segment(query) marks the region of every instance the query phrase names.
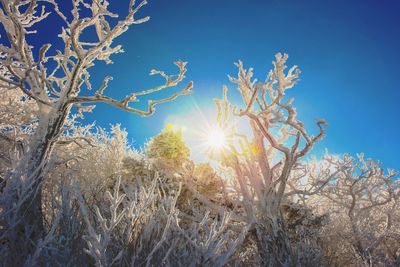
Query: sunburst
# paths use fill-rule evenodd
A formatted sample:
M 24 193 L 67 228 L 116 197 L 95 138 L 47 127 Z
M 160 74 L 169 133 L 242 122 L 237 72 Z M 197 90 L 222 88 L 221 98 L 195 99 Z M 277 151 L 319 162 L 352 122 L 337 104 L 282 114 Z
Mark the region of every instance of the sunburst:
M 207 127 L 207 128 L 203 133 L 203 144 L 208 155 L 214 158 L 216 157 L 220 157 L 228 152 L 230 147 L 231 137 L 231 133 L 226 129 L 214 125 L 214 126 Z

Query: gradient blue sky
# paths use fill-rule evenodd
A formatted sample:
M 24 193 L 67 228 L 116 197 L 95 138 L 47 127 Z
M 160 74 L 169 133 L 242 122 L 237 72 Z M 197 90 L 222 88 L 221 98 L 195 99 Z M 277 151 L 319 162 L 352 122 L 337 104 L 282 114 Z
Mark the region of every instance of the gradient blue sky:
M 195 103 L 205 110 L 215 107 L 211 98 L 220 97 L 222 84 L 229 84 L 226 74 L 235 75 L 237 71 L 233 63 L 239 59 L 243 60 L 246 66 L 253 66 L 257 77 L 264 79 L 276 52 L 289 53 L 289 65 L 296 64 L 302 71 L 300 83 L 288 93 L 296 98 L 295 102 L 299 115 L 311 131 L 317 131 L 313 121 L 321 117 L 330 123 L 326 137 L 313 151 L 320 155 L 326 146 L 332 154 L 347 152 L 353 154 L 363 151 L 369 157 L 381 160 L 385 166 L 399 169 L 400 131 L 399 83 L 400 43 L 400 1 L 376 1 L 360 0 L 356 1 L 286 0 L 243 1 L 233 0 L 185 0 L 150 0 L 148 5 L 140 11 L 140 15 L 152 17 L 149 22 L 133 27 L 116 41 L 123 45 L 126 52 L 113 57 L 114 65 L 98 65 L 92 75 L 96 84 L 100 83 L 104 75 L 114 76 L 107 93 L 121 98 L 132 89 L 141 90 L 159 84 L 161 80 L 147 75 L 151 68 L 175 71 L 172 62 L 179 59 L 189 61 L 186 81 L 193 80 L 195 84 L 193 96 L 183 97 L 171 103 L 158 106 L 156 114 L 144 119 L 112 107 L 100 105 L 86 119 L 108 128 L 110 124 L 119 123 L 128 130 L 130 139 L 138 146 L 161 130 L 170 117 L 184 116 L 192 112 Z M 55 31 L 55 24 L 48 23 L 46 32 L 33 37 L 45 40 Z M 115 9 L 122 13 L 126 12 L 127 1 L 117 1 Z M 230 92 L 236 91 L 232 84 Z

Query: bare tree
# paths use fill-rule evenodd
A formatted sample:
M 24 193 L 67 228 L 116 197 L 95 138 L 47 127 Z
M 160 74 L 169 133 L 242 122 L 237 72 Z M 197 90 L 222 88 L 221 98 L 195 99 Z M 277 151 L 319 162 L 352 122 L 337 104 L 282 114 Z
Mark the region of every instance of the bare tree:
M 262 264 L 266 266 L 285 266 L 289 264 L 294 264 L 295 261 L 285 228 L 282 212 L 283 207 L 288 204 L 288 198 L 291 193 L 287 192 L 289 179 L 299 167 L 299 160 L 309 152 L 315 143 L 323 137 L 325 121 L 320 120 L 316 123 L 320 131 L 315 137 L 308 134 L 302 122 L 298 120 L 296 110 L 291 104 L 294 99 L 284 100 L 286 90 L 292 88 L 298 80 L 300 72 L 295 65 L 285 74 L 287 55 L 276 54 L 276 59 L 273 63 L 274 67 L 267 76 L 264 82 L 258 82 L 253 77 L 253 72 L 251 68 L 246 70 L 241 62 L 236 64 L 239 70 L 237 78 L 229 77 L 230 81 L 236 84 L 243 100 L 244 108 L 235 107 L 227 100 L 227 87 L 224 87 L 222 100 L 215 100 L 219 111 L 218 120 L 221 128 L 229 128 L 231 114 L 248 119 L 253 136 L 251 141 L 244 135 L 238 135 L 237 130 L 225 130 L 233 133 L 229 150 L 222 158 L 222 164 L 234 170 L 234 176 L 235 187 L 240 205 L 245 211 L 247 222 L 253 227 Z
M 319 193 L 308 199 L 308 205 L 322 213 L 326 213 L 330 215 L 331 224 L 327 226 L 325 242 L 327 254 L 332 253 L 337 253 L 343 264 L 372 266 L 376 265 L 397 266 L 400 262 L 400 251 L 399 212 L 400 184 L 396 177 L 398 173 L 390 169 L 386 171 L 379 166 L 379 162 L 374 162 L 370 159 L 365 159 L 363 154 L 359 154 L 357 160 L 347 155 L 340 157 L 328 155 L 320 163 L 321 168 L 317 171 L 322 177 L 334 172 L 334 177 Z M 337 244 L 340 244 L 346 248 L 344 256 Z M 347 258 L 347 263 L 342 261 Z
M 157 100 L 149 100 L 147 109 L 143 110 L 133 107 L 132 103 L 139 102 L 138 98 L 177 85 L 184 79 L 186 71 L 186 62 L 179 61 L 174 63 L 179 69 L 178 75 L 168 75 L 162 71 L 152 70 L 151 75 L 160 75 L 165 79 L 165 83 L 157 87 L 137 92 L 133 92 L 120 100 L 114 99 L 104 94 L 111 77 L 105 77 L 101 86 L 90 96 L 82 95 L 83 91 L 92 89 L 89 72 L 96 62 L 101 61 L 112 63 L 110 55 L 123 52 L 121 45 L 114 45 L 114 40 L 129 29 L 131 25 L 145 23 L 150 17 L 136 18 L 136 14 L 148 2 L 144 0 L 137 3 L 133 0 L 129 1 L 127 9 L 128 13 L 124 18 L 118 19 L 118 15 L 110 11 L 108 0 L 72 0 L 72 9 L 70 14 L 64 13 L 55 0 L 35 0 L 31 1 L 11 0 L 1 0 L 0 21 L 4 27 L 9 45 L 4 44 L 0 45 L 1 65 L 0 79 L 2 89 L 19 90 L 28 98 L 34 100 L 38 106 L 37 125 L 29 141 L 29 146 L 20 157 L 16 166 L 6 178 L 6 186 L 1 201 L 1 218 L 7 222 L 7 226 L 1 229 L 1 239 L 6 239 L 11 253 L 15 255 L 19 253 L 12 244 L 25 242 L 25 250 L 32 251 L 36 241 L 43 236 L 43 227 L 41 206 L 41 192 L 44 176 L 51 152 L 65 129 L 65 124 L 74 106 L 79 113 L 89 111 L 94 107 L 86 103 L 103 102 L 142 116 L 152 115 L 156 105 L 170 101 L 182 95 L 191 93 L 192 81 L 183 89 L 165 98 Z M 35 28 L 39 22 L 45 22 L 50 13 L 49 9 L 57 15 L 61 21 L 60 34 L 64 47 L 53 52 L 49 43 L 44 45 L 37 51 L 28 42 L 28 36 L 35 33 Z M 94 30 L 97 38 L 91 41 L 83 40 L 80 35 L 90 29 Z

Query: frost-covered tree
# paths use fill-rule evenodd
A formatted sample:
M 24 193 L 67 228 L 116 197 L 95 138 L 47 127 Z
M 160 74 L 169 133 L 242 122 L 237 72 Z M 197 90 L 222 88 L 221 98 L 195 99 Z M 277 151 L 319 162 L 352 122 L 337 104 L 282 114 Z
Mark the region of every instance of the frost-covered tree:
M 192 84 L 191 82 L 182 90 L 162 99 L 148 101 L 148 107 L 144 110 L 133 107 L 132 103 L 138 102 L 140 97 L 177 85 L 184 79 L 186 71 L 186 62 L 179 61 L 175 63 L 179 70 L 178 75 L 168 75 L 162 71 L 152 70 L 150 75 L 159 75 L 165 79 L 165 83 L 157 87 L 132 93 L 119 100 L 106 95 L 105 91 L 112 77 L 104 77 L 103 83 L 91 95 L 92 86 L 90 80 L 90 69 L 98 62 L 112 63 L 110 56 L 123 52 L 121 45 L 114 44 L 116 38 L 128 30 L 129 26 L 146 22 L 150 17 L 137 18 L 137 13 L 148 2 L 144 0 L 137 3 L 133 0 L 127 2 L 127 15 L 121 18 L 111 11 L 107 0 L 86 1 L 82 0 L 72 0 L 72 10 L 66 12 L 55 0 L 37 0 L 31 1 L 9 0 L 1 0 L 0 22 L 4 28 L 6 40 L 0 46 L 0 78 L 2 95 L 17 89 L 27 101 L 34 101 L 37 107 L 36 124 L 27 142 L 28 146 L 19 154 L 14 168 L 6 175 L 4 193 L 1 199 L 1 221 L 6 221 L 6 225 L 1 228 L 1 240 L 8 240 L 7 244 L 12 254 L 19 255 L 20 243 L 27 244 L 24 249 L 33 253 L 35 243 L 43 237 L 42 188 L 51 153 L 62 135 L 68 128 L 67 121 L 74 107 L 79 115 L 94 108 L 90 103 L 102 102 L 142 116 L 151 115 L 155 110 L 155 106 L 191 92 Z M 46 44 L 39 48 L 32 47 L 28 37 L 40 30 L 40 24 L 45 23 L 51 11 L 56 14 L 61 22 L 58 37 L 63 41 L 63 46 L 53 49 L 51 44 Z M 81 36 L 90 31 L 95 32 L 95 37 L 90 40 Z M 8 128 L 1 132 L 7 134 Z
M 300 72 L 296 65 L 285 72 L 288 55 L 277 54 L 276 59 L 273 63 L 274 67 L 262 83 L 253 78 L 253 72 L 251 68 L 246 70 L 241 61 L 237 65 L 239 70 L 236 78 L 230 76 L 230 81 L 236 85 L 242 98 L 244 107 L 240 108 L 229 103 L 227 97 L 227 87 L 224 87 L 222 100 L 215 100 L 219 111 L 218 120 L 220 127 L 230 134 L 230 148 L 221 157 L 221 163 L 232 170 L 234 174 L 233 185 L 239 202 L 238 206 L 244 210 L 246 221 L 252 227 L 260 256 L 262 265 L 269 266 L 286 266 L 290 264 L 297 264 L 288 236 L 283 215 L 283 210 L 290 202 L 293 192 L 288 192 L 288 183 L 291 177 L 297 173 L 301 173 L 302 168 L 300 161 L 323 136 L 325 123 L 322 119 L 317 122 L 319 133 L 315 136 L 309 135 L 303 123 L 297 117 L 296 109 L 292 106 L 293 99 L 285 99 L 285 92 L 294 86 L 298 80 Z M 230 124 L 230 118 L 233 113 L 234 116 L 247 118 L 253 135 L 251 140 L 245 135 L 239 133 Z
M 385 170 L 381 168 L 379 162 L 375 162 L 370 159 L 365 159 L 363 154 L 359 154 L 357 159 L 345 154 L 340 157 L 327 155 L 308 173 L 308 177 L 312 179 L 317 176 L 334 176 L 325 187 L 315 195 L 305 194 L 306 204 L 320 214 L 328 214 L 331 222 L 324 227 L 323 240 L 326 260 L 332 264 L 337 264 L 341 266 L 397 266 L 400 262 L 400 215 L 399 211 L 400 189 L 400 183 L 397 177 L 398 173 L 391 169 Z

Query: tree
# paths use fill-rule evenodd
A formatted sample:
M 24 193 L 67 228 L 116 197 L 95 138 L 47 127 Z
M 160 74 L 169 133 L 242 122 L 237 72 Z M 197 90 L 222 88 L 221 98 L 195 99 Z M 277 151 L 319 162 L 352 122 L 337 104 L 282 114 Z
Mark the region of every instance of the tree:
M 307 198 L 307 204 L 319 213 L 329 214 L 331 222 L 325 228 L 324 244 L 327 259 L 336 260 L 336 264 L 352 266 L 373 266 L 377 265 L 396 266 L 400 263 L 400 245 L 399 241 L 400 233 L 399 229 L 400 225 L 399 216 L 400 184 L 397 177 L 398 173 L 390 169 L 386 171 L 380 167 L 379 162 L 375 162 L 370 159 L 365 159 L 363 154 L 359 154 L 356 159 L 346 154 L 341 157 L 326 155 L 317 168 L 309 171 L 309 177 L 314 176 L 333 176 L 329 183 L 317 194 Z
M 35 101 L 38 108 L 37 117 L 37 125 L 29 139 L 28 146 L 19 157 L 17 165 L 5 178 L 6 184 L 1 201 L 1 219 L 7 221 L 7 226 L 1 230 L 1 239 L 7 239 L 11 253 L 18 255 L 19 251 L 13 251 L 13 243 L 25 242 L 25 240 L 33 240 L 26 243 L 26 250 L 33 252 L 35 241 L 43 236 L 43 215 L 41 209 L 41 193 L 44 176 L 50 156 L 60 137 L 66 129 L 66 123 L 74 106 L 80 114 L 92 110 L 94 106 L 87 103 L 103 102 L 124 110 L 143 116 L 151 115 L 155 110 L 156 105 L 173 100 L 179 96 L 191 93 L 192 81 L 182 90 L 162 99 L 148 101 L 147 110 L 141 110 L 130 105 L 138 101 L 140 97 L 177 85 L 185 78 L 186 62 L 178 61 L 174 63 L 179 69 L 178 75 L 168 75 L 162 71 L 152 70 L 150 75 L 159 75 L 165 79 L 165 83 L 154 88 L 131 93 L 119 101 L 103 94 L 112 77 L 105 77 L 102 84 L 94 94 L 88 96 L 81 93 L 93 89 L 90 80 L 90 69 L 100 60 L 108 64 L 112 62 L 109 56 L 123 52 L 121 45 L 113 45 L 115 39 L 128 30 L 130 26 L 148 21 L 149 17 L 137 19 L 136 14 L 148 2 L 144 0 L 138 3 L 133 0 L 129 1 L 128 14 L 121 19 L 109 9 L 109 2 L 105 0 L 91 1 L 73 0 L 71 14 L 63 13 L 55 0 L 36 0 L 32 1 L 8 0 L 1 0 L 0 21 L 6 32 L 6 37 L 9 45 L 0 45 L 1 62 L 0 77 L 2 91 L 15 90 L 22 92 L 29 101 Z M 59 36 L 63 42 L 63 48 L 53 51 L 50 44 L 43 45 L 37 52 L 28 42 L 28 36 L 35 33 L 37 25 L 48 17 L 50 8 L 62 22 Z M 90 41 L 83 40 L 81 34 L 91 29 L 95 31 L 97 37 Z
M 229 151 L 221 158 L 221 164 L 234 170 L 234 187 L 237 194 L 238 206 L 244 210 L 246 221 L 253 229 L 262 264 L 266 266 L 285 266 L 289 264 L 297 264 L 285 227 L 283 215 L 283 207 L 288 204 L 294 192 L 288 192 L 288 183 L 292 176 L 299 175 L 304 168 L 299 160 L 308 153 L 316 142 L 323 138 L 325 121 L 320 120 L 316 123 L 320 131 L 315 137 L 308 134 L 302 122 L 298 120 L 296 110 L 292 105 L 293 99 L 285 100 L 284 98 L 286 91 L 294 86 L 298 80 L 300 72 L 296 65 L 291 68 L 285 73 L 288 56 L 278 53 L 273 63 L 274 67 L 269 73 L 264 82 L 258 82 L 253 77 L 253 69 L 246 70 L 241 61 L 236 64 L 239 70 L 237 78 L 229 77 L 230 81 L 236 84 L 243 101 L 244 108 L 235 107 L 227 100 L 227 86 L 224 87 L 222 100 L 215 100 L 219 111 L 217 119 L 221 128 L 232 132 L 236 138 L 231 138 Z M 253 136 L 251 141 L 244 135 L 239 133 L 230 124 L 231 115 L 248 119 Z
M 169 124 L 168 127 L 159 134 L 151 139 L 147 145 L 146 150 L 147 155 L 151 159 L 158 159 L 162 160 L 167 161 L 173 166 L 179 168 L 183 163 L 189 159 L 190 150 L 184 142 L 183 137 L 182 131 L 173 129 Z

